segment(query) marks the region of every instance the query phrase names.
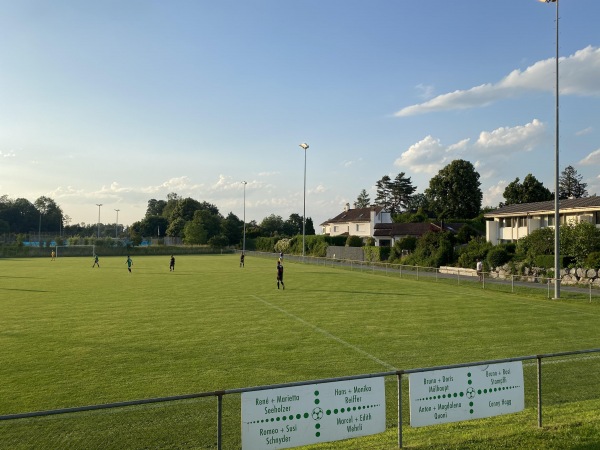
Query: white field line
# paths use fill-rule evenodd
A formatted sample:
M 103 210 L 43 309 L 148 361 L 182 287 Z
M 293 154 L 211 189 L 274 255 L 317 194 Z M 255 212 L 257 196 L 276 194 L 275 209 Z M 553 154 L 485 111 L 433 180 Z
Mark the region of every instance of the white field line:
M 390 370 L 398 370 L 398 369 L 363 350 L 326 331 L 289 312 L 284 309 L 265 300 L 255 295 L 251 296 L 258 300 L 259 300 L 271 308 L 275 309 L 299 322 L 316 331 L 359 353 L 377 363 Z

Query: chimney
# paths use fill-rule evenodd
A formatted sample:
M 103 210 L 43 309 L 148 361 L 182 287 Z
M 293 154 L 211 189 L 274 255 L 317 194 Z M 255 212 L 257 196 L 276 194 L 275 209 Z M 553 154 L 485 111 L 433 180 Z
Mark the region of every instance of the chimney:
M 350 209 L 350 204 L 348 203 L 346 203 L 344 210 L 346 212 L 348 212 Z

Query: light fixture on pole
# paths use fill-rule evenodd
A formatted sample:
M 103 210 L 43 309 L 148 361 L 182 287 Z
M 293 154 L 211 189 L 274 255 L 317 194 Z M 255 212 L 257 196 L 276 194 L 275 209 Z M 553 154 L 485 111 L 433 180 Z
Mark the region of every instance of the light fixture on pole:
M 555 70 L 555 156 L 554 179 L 555 184 L 554 215 L 554 223 L 555 229 L 554 238 L 554 276 L 555 280 L 554 291 L 554 299 L 560 299 L 560 284 L 561 280 L 560 267 L 560 218 L 559 213 L 560 209 L 559 200 L 559 0 L 539 0 L 540 2 L 549 3 L 556 3 L 556 14 L 555 25 L 556 39 Z
M 304 259 L 305 253 L 305 235 L 306 213 L 306 155 L 306 151 L 309 147 L 308 143 L 303 143 L 299 145 L 304 151 L 304 183 L 303 206 L 303 227 L 302 232 L 303 236 L 302 245 L 302 255 Z
M 118 238 L 118 215 L 120 210 L 119 209 L 115 209 L 116 213 L 117 213 L 116 215 L 115 232 L 115 238 Z
M 246 219 L 245 215 L 246 203 L 246 194 L 245 194 L 247 182 L 246 181 L 242 181 L 244 194 L 243 195 L 243 245 L 242 254 L 246 255 L 245 254 L 246 234 Z
M 96 204 L 97 207 L 98 205 L 98 217 L 97 230 L 97 234 L 98 240 L 100 237 L 100 228 L 99 230 L 100 224 L 100 209 L 103 204 Z

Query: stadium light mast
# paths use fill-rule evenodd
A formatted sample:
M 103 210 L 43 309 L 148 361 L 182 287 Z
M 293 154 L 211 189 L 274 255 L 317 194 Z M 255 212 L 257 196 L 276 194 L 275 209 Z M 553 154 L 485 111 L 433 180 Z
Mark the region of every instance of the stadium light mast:
M 116 213 L 115 233 L 115 238 L 118 238 L 118 217 L 120 209 L 115 209 Z
M 246 205 L 246 187 L 247 183 L 246 181 L 242 181 L 243 187 L 243 245 L 242 254 L 245 254 L 246 234 L 246 217 L 245 213 Z
M 97 207 L 98 205 L 98 214 L 97 231 L 97 237 L 99 240 L 100 236 L 100 209 L 103 204 L 96 204 Z
M 555 155 L 554 180 L 555 184 L 554 215 L 555 229 L 554 238 L 554 270 L 555 274 L 554 299 L 560 299 L 560 285 L 561 281 L 560 266 L 560 242 L 559 191 L 559 0 L 537 0 L 544 3 L 556 3 L 556 9 L 555 28 L 556 36 L 555 73 Z
M 305 212 L 306 206 L 306 157 L 307 151 L 306 151 L 309 147 L 308 143 L 303 143 L 299 145 L 304 151 L 304 183 L 303 206 L 303 227 L 302 232 L 303 236 L 302 245 L 303 245 L 302 250 L 302 254 L 303 260 L 305 255 L 305 234 L 306 214 L 306 210 Z

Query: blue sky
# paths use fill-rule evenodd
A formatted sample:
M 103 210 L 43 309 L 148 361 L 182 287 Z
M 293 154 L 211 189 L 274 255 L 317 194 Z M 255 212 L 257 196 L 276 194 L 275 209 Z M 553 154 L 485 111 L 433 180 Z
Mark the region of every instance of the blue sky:
M 119 208 L 119 222 L 127 225 L 143 218 L 149 198 L 164 199 L 171 192 L 216 204 L 222 213 L 243 216 L 243 179 L 246 184 L 246 219 L 259 221 L 273 213 L 287 219 L 291 213 L 302 214 L 304 155 L 299 143 L 308 142 L 306 212 L 316 225 L 338 214 L 346 203 L 353 203 L 363 188 L 375 199 L 375 182 L 383 176 L 405 172 L 422 193 L 436 172 L 456 158 L 471 161 L 480 173 L 485 206 L 497 206 L 507 184 L 530 173 L 554 191 L 554 104 L 555 5 L 531 0 L 476 1 L 472 0 L 442 1 L 266 0 L 262 1 L 142 0 L 74 1 L 0 0 L 0 195 L 33 200 L 43 195 L 53 198 L 74 223 L 96 223 L 101 202 L 101 223 L 114 223 Z M 560 0 L 560 169 L 572 164 L 585 180 L 590 194 L 600 194 L 600 35 L 597 24 L 600 8 L 599 0 Z

